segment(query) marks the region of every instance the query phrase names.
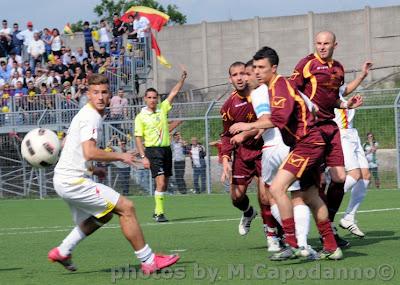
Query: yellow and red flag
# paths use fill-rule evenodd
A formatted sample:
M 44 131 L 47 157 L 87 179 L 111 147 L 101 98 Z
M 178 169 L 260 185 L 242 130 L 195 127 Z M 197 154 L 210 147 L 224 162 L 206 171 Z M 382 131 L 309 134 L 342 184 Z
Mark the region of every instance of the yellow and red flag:
M 73 35 L 73 32 L 69 23 L 67 23 L 64 27 L 63 32 L 64 30 L 64 34 Z
M 121 18 L 121 20 L 125 22 L 129 22 L 129 16 L 134 16 L 137 12 L 141 16 L 145 17 L 149 20 L 151 28 L 159 32 L 162 28 L 168 22 L 170 17 L 166 14 L 155 9 L 143 6 L 134 6 L 129 8 Z M 161 53 L 160 49 L 153 33 L 151 31 L 151 39 L 152 47 L 155 51 L 158 61 L 163 65 L 171 69 L 171 66 Z

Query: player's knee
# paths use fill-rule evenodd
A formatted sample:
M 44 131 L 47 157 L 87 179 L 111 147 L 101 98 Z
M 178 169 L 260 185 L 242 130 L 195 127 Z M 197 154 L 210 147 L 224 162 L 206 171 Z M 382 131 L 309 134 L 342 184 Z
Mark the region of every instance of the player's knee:
M 121 197 L 120 206 L 119 204 L 119 209 L 122 215 L 130 215 L 134 213 L 134 211 L 135 211 L 133 202 L 124 197 Z
M 366 180 L 370 180 L 371 178 L 371 174 L 367 169 L 366 171 L 362 171 L 362 179 Z
M 340 183 L 344 183 L 346 178 L 346 174 L 343 168 L 343 171 L 333 171 L 331 174 L 331 178 L 333 182 Z

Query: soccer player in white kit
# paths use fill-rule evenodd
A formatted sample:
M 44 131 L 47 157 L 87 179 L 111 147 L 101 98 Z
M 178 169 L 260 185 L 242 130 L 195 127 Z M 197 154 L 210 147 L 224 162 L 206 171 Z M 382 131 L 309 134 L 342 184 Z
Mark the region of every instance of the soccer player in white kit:
M 266 129 L 262 134 L 264 144 L 262 150 L 262 178 L 265 184 L 267 190 L 279 168 L 290 152 L 290 148 L 284 143 L 280 132 L 278 128 Z M 294 212 L 294 217 L 296 225 L 296 237 L 303 256 L 307 256 L 311 254 L 315 254 L 315 251 L 308 245 L 307 241 L 310 225 L 310 210 L 303 200 L 299 181 L 295 181 L 288 189 L 291 194 Z M 251 93 L 251 101 L 257 117 L 258 118 L 271 115 L 268 87 L 264 84 L 260 85 L 257 80 L 253 71 L 252 60 L 246 63 L 246 75 L 245 79 L 249 87 L 253 89 Z M 268 236 L 268 251 L 280 251 L 279 242 L 275 236 Z M 276 220 L 281 224 L 279 212 L 277 205 L 271 196 L 271 211 Z M 265 231 L 272 231 L 275 229 L 270 229 L 265 226 Z
M 109 83 L 107 77 L 96 74 L 89 77 L 89 88 L 88 93 L 89 103 L 84 106 L 72 120 L 66 137 L 59 161 L 56 166 L 53 180 L 55 191 L 69 206 L 71 210 L 75 227 L 67 236 L 58 247 L 53 248 L 48 254 L 49 260 L 63 265 L 68 270 L 75 272 L 76 268 L 72 261 L 71 253 L 78 243 L 94 232 L 110 220 L 114 214 L 118 215 L 122 232 L 133 248 L 137 257 L 141 262 L 141 269 L 146 275 L 163 268 L 178 262 L 179 255 L 155 255 L 145 240 L 140 226 L 136 216 L 134 207 L 132 202 L 109 187 L 91 180 L 91 175 L 104 176 L 106 172 L 101 168 L 94 167 L 93 161 L 101 161 L 105 162 L 120 161 L 131 165 L 136 161 L 134 153 L 130 152 L 123 153 L 109 152 L 99 149 L 96 145 L 101 135 L 102 116 L 110 101 Z
M 357 131 L 354 127 L 353 124 L 355 113 L 355 109 L 335 109 L 335 120 L 340 130 L 341 141 L 344 157 L 346 174 L 350 176 L 357 182 L 351 189 L 351 197 L 345 213 L 339 224 L 342 228 L 347 229 L 353 234 L 359 237 L 364 237 L 365 235 L 358 227 L 355 218 L 356 212 L 366 195 L 366 191 L 370 180 L 370 174 L 366 157 Z M 340 97 L 343 102 L 347 102 L 341 95 Z M 347 88 L 344 85 L 343 88 Z M 346 187 L 344 190 L 347 191 Z

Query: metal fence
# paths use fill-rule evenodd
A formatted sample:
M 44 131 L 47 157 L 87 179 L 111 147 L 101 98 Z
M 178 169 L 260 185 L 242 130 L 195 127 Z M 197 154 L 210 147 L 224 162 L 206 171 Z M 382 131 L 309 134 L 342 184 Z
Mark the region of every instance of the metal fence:
M 174 176 L 170 180 L 168 187 L 169 193 L 189 193 L 193 192 L 222 193 L 228 188 L 220 182 L 221 167 L 218 161 L 217 148 L 209 144 L 217 141 L 222 130 L 222 123 L 219 111 L 225 99 L 223 95 L 230 94 L 230 89 L 220 93 L 221 86 L 202 90 L 204 98 L 216 97 L 222 99 L 218 101 L 211 101 L 187 103 L 175 103 L 169 115 L 171 122 L 172 134 L 179 132 L 181 136 L 180 142 L 184 145 L 184 160 L 175 154 Z M 79 109 L 75 107 L 67 109 L 29 111 L 26 116 L 32 118 L 22 123 L 18 121 L 21 112 L 8 112 L 8 124 L 0 126 L 0 164 L 0 196 L 5 197 L 43 197 L 55 195 L 52 184 L 52 167 L 41 170 L 33 169 L 21 159 L 19 149 L 20 140 L 26 132 L 38 126 L 49 128 L 59 132 L 65 132 L 70 122 Z M 358 92 L 364 96 L 364 105 L 356 112 L 355 126 L 358 130 L 362 142 L 365 142 L 367 132 L 373 132 L 380 146 L 377 150 L 379 186 L 387 189 L 400 188 L 399 160 L 400 92 L 399 88 L 389 90 L 366 90 Z M 103 165 L 108 169 L 107 176 L 102 182 L 121 192 L 137 195 L 151 195 L 154 190 L 154 183 L 148 170 L 139 167 L 127 167 L 119 162 Z M 101 146 L 109 151 L 121 151 L 120 141 L 126 141 L 129 150 L 135 148 L 134 137 L 134 119 L 140 110 L 142 106 L 129 106 L 118 119 L 111 118 L 109 110 L 105 113 Z M 191 144 L 196 139 L 204 148 L 204 161 L 195 161 Z M 377 185 L 373 177 L 370 188 L 375 189 Z M 255 188 L 251 185 L 250 192 Z M 17 137 L 14 132 L 19 132 Z

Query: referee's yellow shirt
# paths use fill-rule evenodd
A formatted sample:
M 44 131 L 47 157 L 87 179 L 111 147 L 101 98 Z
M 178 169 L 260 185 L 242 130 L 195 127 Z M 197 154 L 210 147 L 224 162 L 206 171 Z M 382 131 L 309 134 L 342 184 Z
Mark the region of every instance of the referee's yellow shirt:
M 135 121 L 135 136 L 143 137 L 145 147 L 165 147 L 170 146 L 170 141 L 168 121 L 168 113 L 173 107 L 167 99 L 160 104 L 155 112 L 153 112 L 146 107 L 142 108 L 141 112 L 136 116 Z

